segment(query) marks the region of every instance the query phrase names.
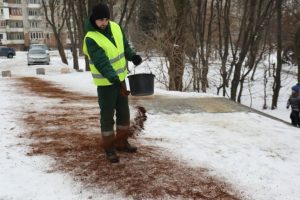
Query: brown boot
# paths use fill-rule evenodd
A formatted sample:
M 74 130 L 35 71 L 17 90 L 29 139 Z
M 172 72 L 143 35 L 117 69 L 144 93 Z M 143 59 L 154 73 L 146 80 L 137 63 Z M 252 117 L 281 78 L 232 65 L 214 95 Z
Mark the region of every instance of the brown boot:
M 117 133 L 115 145 L 117 150 L 120 151 L 131 153 L 135 153 L 137 151 L 137 147 L 132 145 L 128 142 L 128 130 L 117 130 Z
M 119 151 L 131 153 L 133 153 L 137 152 L 137 147 L 133 145 L 132 145 L 127 141 L 129 140 L 122 140 L 124 141 L 120 141 L 118 144 L 117 142 L 116 149 Z
M 116 150 L 114 146 L 115 136 L 113 135 L 109 135 L 111 136 L 102 136 L 103 143 L 103 147 L 105 151 L 107 159 L 112 163 L 117 163 L 119 162 L 119 158 L 116 153 Z

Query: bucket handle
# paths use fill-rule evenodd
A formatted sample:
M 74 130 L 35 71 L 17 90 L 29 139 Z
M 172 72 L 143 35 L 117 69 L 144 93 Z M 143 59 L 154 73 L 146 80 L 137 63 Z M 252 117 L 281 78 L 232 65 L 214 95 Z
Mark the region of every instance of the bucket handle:
M 145 61 L 149 60 L 149 57 L 143 60 L 142 60 L 142 63 L 146 63 L 146 65 L 148 68 L 150 72 L 150 74 L 152 74 L 152 72 L 151 69 L 147 62 L 145 62 Z M 136 66 L 136 65 L 133 67 L 133 74 L 135 74 L 135 68 L 141 66 L 141 64 Z M 128 69 L 128 72 L 131 73 L 131 71 Z M 128 67 L 127 68 L 128 68 Z

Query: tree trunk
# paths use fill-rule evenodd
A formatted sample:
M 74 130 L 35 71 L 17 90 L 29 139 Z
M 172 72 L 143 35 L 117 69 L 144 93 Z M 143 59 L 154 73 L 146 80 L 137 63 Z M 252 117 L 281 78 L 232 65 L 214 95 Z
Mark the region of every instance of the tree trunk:
M 159 22 L 161 26 L 161 32 L 163 32 L 163 45 L 162 49 L 165 55 L 169 62 L 169 72 L 168 70 L 169 78 L 169 90 L 182 91 L 183 87 L 182 79 L 184 71 L 185 45 L 185 30 L 186 14 L 187 2 L 183 0 L 173 0 L 175 15 L 171 17 L 173 18 L 174 24 L 171 24 L 168 14 L 165 4 L 164 0 L 159 0 Z
M 267 84 L 268 80 L 267 75 L 267 69 L 265 65 L 264 74 L 264 98 L 263 109 L 267 109 Z
M 79 55 L 83 55 L 82 47 L 83 45 L 83 39 L 85 35 L 84 26 L 84 19 L 87 18 L 87 11 L 85 6 L 82 6 L 82 3 L 86 4 L 86 0 L 83 3 L 82 0 L 76 0 L 76 9 L 77 15 L 74 16 L 75 20 L 76 18 L 75 22 L 77 23 L 78 33 L 79 52 Z
M 65 52 L 64 53 L 64 48 L 62 42 L 61 42 L 59 34 L 58 34 L 55 30 L 54 35 L 56 39 L 57 47 L 59 52 L 60 58 L 61 56 L 61 61 L 66 64 L 68 64 L 68 63 Z
M 170 68 L 174 73 L 173 72 L 173 77 L 170 77 L 170 84 L 172 80 L 173 82 L 169 88 L 171 90 L 182 91 L 183 87 L 182 78 L 183 80 L 184 68 L 184 53 L 185 47 L 184 30 L 184 25 L 186 21 L 185 17 L 186 15 L 186 2 L 183 0 L 173 0 L 173 1 L 177 15 L 176 16 L 176 21 L 175 28 L 176 32 L 172 38 L 171 44 L 173 45 L 173 52 L 172 57 L 170 60 Z M 173 62 L 172 64 L 171 66 L 171 62 Z M 170 87 L 173 86 L 175 87 Z
M 211 0 L 210 7 L 210 15 L 208 20 L 207 20 L 205 15 L 204 17 L 203 15 L 202 28 L 203 26 L 202 44 L 200 48 L 203 50 L 201 52 L 203 53 L 201 57 L 202 59 L 203 68 L 201 80 L 201 86 L 202 92 L 206 92 L 206 89 L 209 87 L 208 82 L 208 78 L 209 64 L 209 60 L 211 52 L 211 48 L 212 32 L 212 23 L 214 19 L 214 0 Z M 205 4 L 205 11 L 207 8 L 207 4 Z M 206 26 L 206 20 L 208 23 Z M 204 40 L 207 42 L 203 42 Z M 206 12 L 207 11 L 203 12 L 206 13 Z
M 272 104 L 271 109 L 276 109 L 277 107 L 277 105 L 279 93 L 281 86 L 281 79 L 282 61 L 281 55 L 282 51 L 282 9 L 282 0 L 276 0 L 277 19 L 277 64 L 276 73 L 274 78 L 273 91 Z
M 77 31 L 77 27 L 75 15 L 76 15 L 73 1 L 68 0 L 67 12 L 67 16 L 66 23 L 69 33 L 69 35 L 71 42 L 71 48 L 73 60 L 73 67 L 75 70 L 79 70 L 78 58 L 77 51 L 77 42 L 76 38 L 78 37 Z
M 184 53 L 182 47 L 178 46 L 174 46 L 173 50 L 173 54 L 170 55 L 169 60 L 170 64 L 169 75 L 169 90 L 182 91 L 183 87 L 182 83 L 182 79 L 184 71 L 184 65 L 183 61 Z
M 236 97 L 237 91 L 240 81 L 241 71 L 242 67 L 242 63 L 244 59 L 243 57 L 239 62 L 234 65 L 235 67 L 233 78 L 231 84 L 231 97 L 230 95 L 231 100 L 236 101 Z
M 295 46 L 296 58 L 298 66 L 298 83 L 300 83 L 300 26 L 299 26 L 296 33 L 295 38 Z
M 225 96 L 226 94 L 226 87 L 228 87 L 228 73 L 226 67 L 228 57 L 229 53 L 229 43 L 230 29 L 230 25 L 229 21 L 230 15 L 231 2 L 230 0 L 226 0 L 223 7 L 222 2 L 218 1 L 216 2 L 217 12 L 217 18 L 218 38 L 218 44 L 219 46 L 217 47 L 219 55 L 221 59 L 221 64 L 220 73 L 222 78 L 222 82 L 218 88 L 218 93 L 219 95 L 219 90 L 222 89 L 222 95 Z

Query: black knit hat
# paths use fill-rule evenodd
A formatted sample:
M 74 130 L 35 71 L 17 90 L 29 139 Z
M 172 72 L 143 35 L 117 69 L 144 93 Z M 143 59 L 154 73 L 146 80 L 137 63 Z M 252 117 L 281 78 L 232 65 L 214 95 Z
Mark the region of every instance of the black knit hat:
M 108 19 L 110 18 L 110 14 L 109 9 L 107 5 L 102 3 L 100 3 L 94 7 L 92 11 L 91 18 L 92 21 L 94 21 L 98 19 L 102 19 L 106 18 Z

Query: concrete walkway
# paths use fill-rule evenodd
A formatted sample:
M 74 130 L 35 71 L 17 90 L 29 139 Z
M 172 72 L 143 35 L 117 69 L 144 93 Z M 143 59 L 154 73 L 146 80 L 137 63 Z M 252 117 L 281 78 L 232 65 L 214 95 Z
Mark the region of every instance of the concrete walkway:
M 149 113 L 179 113 L 177 114 L 186 113 L 196 113 L 201 112 L 216 113 L 239 112 L 244 112 L 251 111 L 251 109 L 224 98 L 205 97 L 201 98 L 191 97 L 175 97 L 177 98 L 167 96 L 157 95 L 141 97 L 135 97 L 131 96 L 130 99 L 131 104 L 136 105 L 141 105 L 145 107 Z
M 162 113 L 170 114 L 175 113 L 179 114 L 190 113 L 197 113 L 201 112 L 214 113 L 219 113 L 242 112 L 253 112 L 289 125 L 290 123 L 260 111 L 246 106 L 230 100 L 222 97 L 202 97 L 198 98 L 194 97 L 174 97 L 159 95 L 153 95 L 151 96 L 130 96 L 130 104 L 135 105 L 140 105 L 146 108 L 147 112 L 151 114 Z

